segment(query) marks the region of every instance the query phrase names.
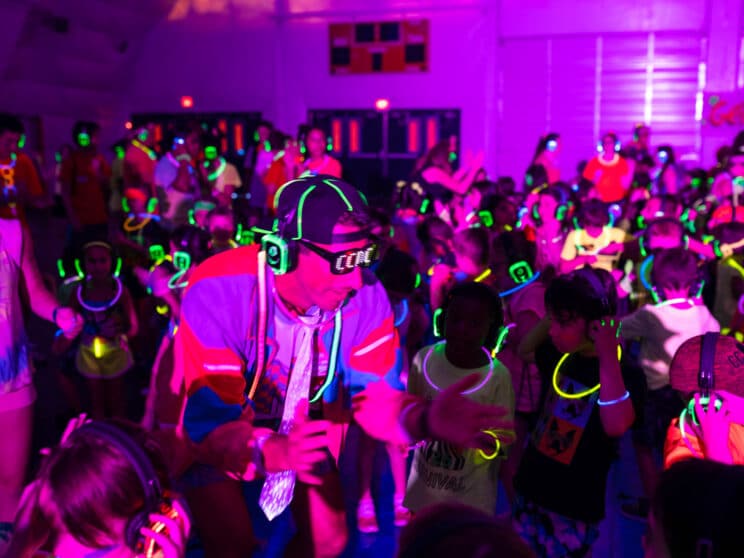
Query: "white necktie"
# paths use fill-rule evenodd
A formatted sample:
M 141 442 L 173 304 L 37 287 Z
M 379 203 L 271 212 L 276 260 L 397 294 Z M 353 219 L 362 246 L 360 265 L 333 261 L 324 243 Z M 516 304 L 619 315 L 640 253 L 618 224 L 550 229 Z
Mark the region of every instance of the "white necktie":
M 286 436 L 291 431 L 295 418 L 296 409 L 300 401 L 308 398 L 312 373 L 312 363 L 314 328 L 302 324 L 299 334 L 297 346 L 297 357 L 290 375 L 281 422 L 278 433 Z M 259 505 L 264 512 L 267 518 L 271 521 L 285 510 L 292 501 L 293 493 L 296 480 L 296 473 L 290 470 L 267 473 L 259 500 Z

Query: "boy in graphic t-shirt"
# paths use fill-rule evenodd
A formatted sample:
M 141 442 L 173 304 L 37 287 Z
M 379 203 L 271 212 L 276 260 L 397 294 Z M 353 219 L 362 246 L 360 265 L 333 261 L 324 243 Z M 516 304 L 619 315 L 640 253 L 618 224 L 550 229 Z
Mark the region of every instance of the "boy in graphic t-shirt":
M 617 297 L 614 282 L 606 271 L 583 268 L 570 274 L 556 278 L 546 290 L 545 301 L 548 317 L 525 338 L 520 349 L 535 350 L 536 365 L 546 381 L 547 393 L 537 425 L 530 438 L 514 482 L 516 494 L 513 509 L 515 529 L 532 547 L 538 556 L 581 558 L 588 555 L 599 534 L 599 522 L 604 518 L 606 483 L 610 464 L 617 450 L 617 441 L 632 425 L 641 406 L 645 387 L 641 370 L 628 365 L 618 357 L 617 321 L 612 317 L 616 314 Z
M 469 375 L 478 374 L 480 378 L 473 388 L 463 392 L 464 396 L 484 404 L 498 404 L 507 409 L 509 421 L 513 418 L 514 396 L 509 371 L 491 355 L 503 322 L 503 314 L 498 294 L 485 284 L 469 282 L 457 285 L 448 293 L 439 326 L 443 328 L 444 341 L 424 348 L 414 356 L 408 380 L 407 391 L 431 400 L 444 390 Z M 416 449 L 403 505 L 415 513 L 438 502 L 454 501 L 470 505 L 491 514 L 495 512 L 500 458 L 505 456 L 505 447 L 515 439 L 512 431 L 485 430 L 482 436 L 494 446 L 490 452 L 474 449 L 464 449 L 437 439 L 428 440 Z

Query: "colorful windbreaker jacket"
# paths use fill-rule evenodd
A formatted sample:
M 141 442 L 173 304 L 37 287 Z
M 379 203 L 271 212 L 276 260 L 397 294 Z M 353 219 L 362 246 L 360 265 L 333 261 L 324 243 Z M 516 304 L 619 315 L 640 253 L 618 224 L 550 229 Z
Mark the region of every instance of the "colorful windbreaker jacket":
M 181 339 L 183 368 L 188 400 L 183 419 L 183 426 L 190 439 L 199 444 L 218 426 L 239 419 L 247 402 L 247 393 L 255 373 L 259 315 L 257 246 L 247 246 L 219 254 L 205 261 L 194 273 L 183 301 L 179 335 Z M 324 415 L 332 408 L 345 410 L 350 419 L 351 397 L 361 392 L 370 383 L 382 379 L 396 390 L 403 390 L 399 378 L 401 360 L 398 337 L 394 325 L 394 318 L 386 293 L 374 276 L 365 274 L 364 286 L 342 307 L 342 324 L 337 362 L 332 381 L 323 393 Z M 274 282 L 273 274 L 267 268 L 268 316 L 267 325 L 266 366 L 253 402 L 257 415 L 268 412 L 278 399 L 283 401 L 288 381 L 286 366 L 279 365 L 274 358 L 278 341 L 282 340 L 282 332 L 276 332 L 274 314 L 277 310 L 272 293 Z M 318 339 L 319 358 L 328 357 L 333 337 L 334 319 L 322 324 Z

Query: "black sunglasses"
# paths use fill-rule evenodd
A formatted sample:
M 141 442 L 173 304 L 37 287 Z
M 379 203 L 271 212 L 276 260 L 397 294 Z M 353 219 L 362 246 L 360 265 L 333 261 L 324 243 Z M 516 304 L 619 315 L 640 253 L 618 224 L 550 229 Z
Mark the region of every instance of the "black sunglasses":
M 371 243 L 364 247 L 349 249 L 337 252 L 331 252 L 309 242 L 301 239 L 299 242 L 308 249 L 327 261 L 330 265 L 331 274 L 342 275 L 350 273 L 358 267 L 368 268 L 377 258 L 378 247 L 376 243 Z

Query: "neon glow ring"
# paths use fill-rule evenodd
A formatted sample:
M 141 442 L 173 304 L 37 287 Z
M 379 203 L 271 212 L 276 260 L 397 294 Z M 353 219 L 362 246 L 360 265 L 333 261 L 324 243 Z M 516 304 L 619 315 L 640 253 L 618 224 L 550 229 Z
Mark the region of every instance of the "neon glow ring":
M 559 374 L 559 372 L 566 359 L 574 353 L 564 353 L 556 365 L 553 375 L 552 380 L 553 387 L 556 393 L 561 397 L 568 399 L 580 399 L 594 393 L 600 389 L 601 385 L 600 383 L 593 387 L 579 393 L 571 394 L 562 391 L 558 385 L 557 381 Z M 618 362 L 621 358 L 622 354 L 621 346 L 618 345 Z
M 468 395 L 476 392 L 485 386 L 492 376 L 494 368 L 493 359 L 487 349 L 482 347 L 482 349 L 488 358 L 489 364 L 489 371 L 485 378 L 477 385 L 460 393 L 463 395 Z M 443 390 L 433 382 L 429 375 L 427 367 L 430 356 L 435 351 L 438 346 L 443 346 L 447 341 L 440 341 L 433 346 L 427 353 L 422 364 L 422 372 L 429 385 L 437 391 L 441 392 Z
M 674 299 L 665 300 L 658 303 L 653 306 L 657 307 L 661 307 L 685 303 L 690 307 L 694 307 L 696 305 L 694 299 L 690 298 L 672 298 Z
M 129 216 L 123 223 L 122 227 L 125 232 L 136 232 L 142 229 L 147 226 L 152 219 L 152 217 L 148 217 L 143 219 L 138 225 L 134 225 L 130 224 L 139 216 Z
M 113 307 L 119 300 L 122 294 L 123 288 L 121 280 L 117 277 L 113 276 L 112 278 L 116 282 L 117 290 L 116 294 L 112 299 L 102 306 L 92 306 L 84 301 L 82 295 L 82 291 L 84 284 L 79 285 L 77 291 L 77 299 L 81 307 L 91 312 L 100 312 L 105 311 Z
M 537 280 L 541 276 L 539 271 L 533 275 L 530 279 L 523 283 L 518 285 L 515 287 L 506 291 L 499 293 L 499 297 L 503 298 L 515 293 L 523 289 L 531 284 Z

